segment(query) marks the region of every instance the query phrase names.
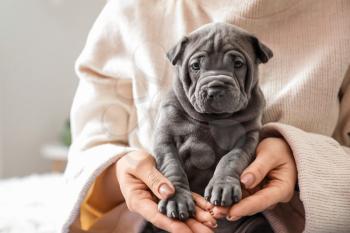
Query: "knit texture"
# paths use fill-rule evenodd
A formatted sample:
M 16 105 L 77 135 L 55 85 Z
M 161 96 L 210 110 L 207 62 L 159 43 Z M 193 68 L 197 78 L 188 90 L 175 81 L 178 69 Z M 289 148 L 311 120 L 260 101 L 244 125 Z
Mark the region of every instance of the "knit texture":
M 68 206 L 62 219 L 61 232 L 67 232 L 72 224 L 76 227 L 79 214 L 79 207 L 90 186 L 101 172 L 128 151 L 138 147 L 151 151 L 151 140 L 160 101 L 170 86 L 175 73 L 164 55 L 182 36 L 206 23 L 221 21 L 237 25 L 254 34 L 274 51 L 274 58 L 259 69 L 260 83 L 267 102 L 263 118 L 263 136 L 279 135 L 285 138 L 292 150 L 297 164 L 300 193 L 296 192 L 291 202 L 280 204 L 273 210 L 263 212 L 277 233 L 297 232 L 320 233 L 350 232 L 350 149 L 350 81 L 350 2 L 346 0 L 251 0 L 247 1 L 233 0 L 163 1 L 159 0 L 139 1 L 109 0 L 90 32 L 86 45 L 77 62 L 76 68 L 80 82 L 74 101 L 71 114 L 73 137 L 73 145 L 70 152 L 66 176 L 68 187 L 66 202 Z M 107 219 L 129 215 L 130 227 L 126 232 L 135 232 L 142 223 L 139 216 L 129 213 L 126 208 L 117 207 L 102 217 L 90 231 L 99 233 L 103 228 L 109 232 L 121 232 L 116 224 L 109 225 Z

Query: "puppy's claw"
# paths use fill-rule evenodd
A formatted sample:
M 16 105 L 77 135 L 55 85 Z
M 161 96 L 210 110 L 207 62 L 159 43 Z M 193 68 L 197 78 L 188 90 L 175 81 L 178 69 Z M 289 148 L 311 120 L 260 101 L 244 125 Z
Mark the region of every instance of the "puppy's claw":
M 171 214 L 172 218 L 176 218 L 177 217 L 175 212 L 174 210 Z
M 184 213 L 180 213 L 180 220 L 185 220 L 186 218 L 185 214 Z

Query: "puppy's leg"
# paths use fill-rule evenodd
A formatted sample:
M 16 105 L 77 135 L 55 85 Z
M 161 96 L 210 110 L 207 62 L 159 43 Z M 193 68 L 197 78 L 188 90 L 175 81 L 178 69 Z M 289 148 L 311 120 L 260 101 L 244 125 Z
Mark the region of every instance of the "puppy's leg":
M 169 217 L 182 220 L 186 220 L 187 219 L 195 214 L 195 207 L 191 192 L 190 191 L 188 180 L 182 164 L 179 158 L 175 145 L 170 141 L 164 141 L 159 143 L 155 151 L 157 166 L 159 170 L 163 175 L 169 179 L 174 186 L 176 191 L 173 196 L 166 200 L 161 200 L 158 205 L 158 207 L 161 213 L 165 214 Z
M 231 151 L 222 157 L 218 164 L 216 168 L 213 176 L 205 190 L 205 198 L 213 204 L 219 206 L 230 206 L 240 200 L 242 196 L 242 193 L 240 183 L 240 176 L 243 171 L 250 163 L 253 160 L 255 151 L 258 141 L 258 137 L 259 135 L 257 131 L 253 131 L 246 134 L 247 139 L 244 145 L 240 148 L 236 148 Z
M 154 151 L 157 167 L 162 174 L 169 179 L 169 181 L 175 186 L 175 194 L 166 200 L 161 200 L 158 205 L 160 212 L 167 215 L 169 217 L 184 220 L 195 214 L 195 207 L 191 192 L 190 191 L 188 179 L 179 156 L 178 150 L 176 146 L 175 138 L 184 134 L 186 134 L 187 126 L 186 120 L 184 120 L 182 114 L 179 114 L 179 111 L 171 105 L 164 105 L 160 112 L 154 136 Z

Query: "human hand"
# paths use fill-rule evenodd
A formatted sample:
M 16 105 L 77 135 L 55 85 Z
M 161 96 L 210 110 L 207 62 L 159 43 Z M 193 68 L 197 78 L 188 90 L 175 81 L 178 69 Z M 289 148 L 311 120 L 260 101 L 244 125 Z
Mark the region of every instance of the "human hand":
M 214 217 L 219 218 L 226 216 L 229 221 L 235 221 L 244 216 L 250 216 L 267 209 L 272 208 L 277 204 L 281 202 L 286 202 L 290 201 L 293 195 L 297 178 L 297 172 L 295 163 L 291 149 L 285 140 L 281 138 L 276 138 L 270 137 L 262 140 L 259 144 L 256 150 L 256 158 L 243 172 L 241 176 L 241 181 L 249 195 L 243 198 L 242 200 L 230 208 L 215 207 L 210 211 Z
M 164 199 L 169 197 L 174 194 L 175 190 L 171 182 L 156 169 L 154 157 L 143 151 L 133 151 L 126 155 L 117 162 L 116 168 L 117 178 L 126 203 L 130 211 L 137 212 L 147 220 L 157 227 L 170 232 L 198 233 L 200 232 L 211 233 L 213 232 L 212 228 L 216 227 L 216 221 L 207 210 L 214 207 L 198 194 L 193 194 L 193 197 L 196 204 L 196 210 L 195 217 L 191 218 L 184 222 L 179 221 L 169 218 L 158 211 L 157 203 L 157 199 Z

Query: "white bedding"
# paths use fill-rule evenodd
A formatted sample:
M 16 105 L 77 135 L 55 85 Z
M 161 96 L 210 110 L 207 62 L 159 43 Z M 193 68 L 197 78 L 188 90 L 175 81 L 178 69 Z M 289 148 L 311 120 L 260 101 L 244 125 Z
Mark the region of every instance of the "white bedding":
M 64 191 L 62 174 L 45 174 L 43 175 L 33 175 L 22 178 L 16 178 L 0 180 L 0 233 L 51 233 L 55 232 L 55 228 L 59 214 L 58 212 L 64 204 L 60 200 Z

